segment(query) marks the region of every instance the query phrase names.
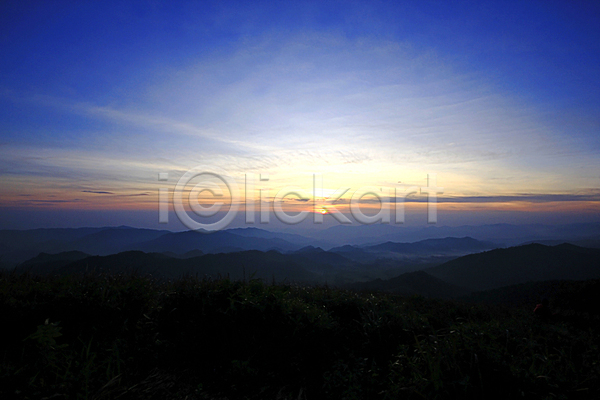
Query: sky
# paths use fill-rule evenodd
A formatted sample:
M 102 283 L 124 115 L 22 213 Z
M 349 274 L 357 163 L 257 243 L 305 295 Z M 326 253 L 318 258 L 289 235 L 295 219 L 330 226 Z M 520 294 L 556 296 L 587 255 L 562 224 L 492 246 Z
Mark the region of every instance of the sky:
M 600 221 L 600 4 L 596 2 L 548 1 L 423 1 L 207 2 L 9 1 L 0 2 L 0 229 L 126 225 L 184 230 L 174 211 L 173 193 L 183 187 L 184 213 L 201 224 L 217 221 L 235 204 L 240 208 L 231 226 L 245 225 L 248 199 L 255 199 L 255 226 L 260 225 L 260 206 L 272 207 L 277 194 L 293 193 L 278 200 L 288 216 L 305 210 L 308 224 L 323 207 L 312 199 L 334 195 L 339 188 L 349 188 L 334 206 L 347 216 L 354 193 L 367 193 L 355 200 L 366 215 L 377 215 L 388 198 L 391 210 L 401 201 L 408 224 L 427 224 L 428 175 L 437 184 L 437 225 L 501 223 L 556 223 Z M 223 199 L 225 206 L 211 219 L 194 213 L 188 196 L 196 184 L 195 199 L 202 209 Z M 230 177 L 241 189 L 236 198 L 213 175 L 184 175 L 195 169 Z M 159 190 L 166 190 L 168 224 L 159 224 Z M 322 190 L 313 191 L 315 173 L 322 177 Z M 246 190 L 245 181 L 254 177 L 254 190 Z M 333 215 L 325 215 L 325 225 L 337 223 Z M 379 189 L 382 201 L 372 192 Z

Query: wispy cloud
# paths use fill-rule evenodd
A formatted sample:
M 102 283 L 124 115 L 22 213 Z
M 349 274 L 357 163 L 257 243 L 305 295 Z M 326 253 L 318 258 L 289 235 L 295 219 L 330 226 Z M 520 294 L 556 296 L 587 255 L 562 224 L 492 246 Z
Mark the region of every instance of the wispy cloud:
M 590 190 L 583 193 L 543 194 L 518 193 L 511 195 L 468 196 L 452 196 L 438 195 L 436 201 L 440 203 L 512 203 L 516 202 L 535 203 L 564 202 L 596 202 L 600 203 L 600 190 Z M 405 202 L 418 202 L 425 203 L 428 201 L 427 196 L 410 196 L 406 198 Z
M 30 203 L 37 204 L 57 204 L 72 203 L 76 203 L 84 201 L 85 200 L 79 199 L 70 199 L 66 200 L 52 199 L 51 200 L 45 199 L 28 199 L 30 200 L 25 200 L 20 203 L 22 204 L 26 204 Z
M 233 40 L 225 47 L 155 69 L 154 76 L 127 87 L 134 95 L 111 95 L 68 98 L 66 92 L 17 96 L 11 91 L 2 95 L 17 102 L 27 102 L 55 117 L 56 122 L 25 139 L 4 141 L 0 148 L 0 182 L 13 193 L 23 189 L 35 194 L 39 187 L 54 188 L 70 195 L 83 192 L 88 202 L 110 201 L 111 197 L 154 197 L 158 172 L 170 172 L 170 185 L 188 169 L 199 165 L 216 166 L 242 180 L 245 173 L 269 173 L 271 185 L 295 184 L 313 172 L 325 173 L 330 187 L 371 185 L 376 183 L 424 179 L 429 172 L 437 172 L 446 190 L 437 201 L 460 203 L 598 201 L 597 193 L 576 193 L 577 188 L 597 186 L 600 159 L 589 147 L 590 140 L 574 140 L 582 134 L 565 135 L 565 127 L 577 127 L 576 118 L 552 119 L 547 105 L 517 94 L 484 72 L 443 57 L 439 50 L 386 36 L 362 36 L 351 38 L 339 32 L 310 30 L 300 32 L 272 32 Z M 55 141 L 38 139 L 50 136 L 45 129 L 60 133 Z M 84 120 L 72 126 L 65 116 Z M 408 202 L 422 202 L 424 197 L 411 197 Z M 72 147 L 62 146 L 68 138 Z M 595 120 L 587 119 L 590 130 Z
M 98 191 L 86 190 L 81 191 L 85 193 L 103 194 L 110 194 L 110 195 L 114 194 L 113 192 L 103 191 Z

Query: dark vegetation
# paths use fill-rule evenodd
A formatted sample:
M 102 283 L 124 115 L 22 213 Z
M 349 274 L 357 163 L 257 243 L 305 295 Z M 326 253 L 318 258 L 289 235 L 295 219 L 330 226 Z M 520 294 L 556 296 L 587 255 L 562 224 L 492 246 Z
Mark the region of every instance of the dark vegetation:
M 348 289 L 363 291 L 382 291 L 405 295 L 419 295 L 430 298 L 450 299 L 469 294 L 469 290 L 445 282 L 423 271 L 417 271 L 403 274 L 399 276 L 386 280 L 379 279 L 366 282 L 359 282 L 346 285 Z
M 578 323 L 558 315 L 548 323 L 536 320 L 531 312 L 534 305 L 506 307 L 376 293 L 345 291 L 324 286 L 310 287 L 268 283 L 250 279 L 246 282 L 225 279 L 203 280 L 191 277 L 159 282 L 147 276 L 102 273 L 83 275 L 36 276 L 4 272 L 0 276 L 0 299 L 4 338 L 1 351 L 0 398 L 41 399 L 177 399 L 298 399 L 497 398 L 597 398 L 600 393 L 598 350 L 600 327 L 597 319 L 589 316 Z
M 583 317 L 586 320 L 600 317 L 600 280 L 595 279 L 580 281 L 571 281 L 567 280 L 553 281 L 531 282 L 484 291 L 474 293 L 460 298 L 461 300 L 475 303 L 494 304 L 501 304 L 513 307 L 526 307 L 545 298 L 552 299 L 552 307 L 563 314 L 567 313 Z

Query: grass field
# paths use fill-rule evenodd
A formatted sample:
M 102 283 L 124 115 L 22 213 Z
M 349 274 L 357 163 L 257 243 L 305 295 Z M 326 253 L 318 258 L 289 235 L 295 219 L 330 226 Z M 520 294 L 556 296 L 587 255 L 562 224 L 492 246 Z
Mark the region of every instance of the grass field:
M 159 282 L 147 277 L 115 275 L 40 277 L 7 273 L 0 274 L 0 299 L 4 338 L 1 351 L 0 398 L 50 399 L 349 399 L 386 398 L 467 399 L 492 398 L 600 398 L 599 326 L 591 321 L 556 318 L 548 323 L 536 320 L 528 308 L 507 308 L 377 293 L 360 293 L 325 287 L 305 287 L 256 281 L 204 280 L 191 277 L 170 282 Z

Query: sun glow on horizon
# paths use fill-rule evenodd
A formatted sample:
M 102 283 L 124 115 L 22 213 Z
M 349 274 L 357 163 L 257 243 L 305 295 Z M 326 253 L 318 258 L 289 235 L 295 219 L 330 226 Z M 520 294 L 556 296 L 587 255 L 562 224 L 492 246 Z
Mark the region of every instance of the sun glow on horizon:
M 42 210 L 157 210 L 160 189 L 172 194 L 179 179 L 199 164 L 229 173 L 243 193 L 247 174 L 256 176 L 253 195 L 255 207 L 291 185 L 306 195 L 282 197 L 280 206 L 289 213 L 335 214 L 320 208 L 342 188 L 350 189 L 335 202 L 336 209 L 347 213 L 353 192 L 368 186 L 390 189 L 392 198 L 405 196 L 406 206 L 422 208 L 427 196 L 413 189 L 427 186 L 427 175 L 435 173 L 444 193 L 438 197 L 440 212 L 482 210 L 500 213 L 571 210 L 587 214 L 600 205 L 600 113 L 599 38 L 598 10 L 592 5 L 515 3 L 510 14 L 500 2 L 487 2 L 485 6 L 435 4 L 441 12 L 432 14 L 428 2 L 405 6 L 401 2 L 299 3 L 292 8 L 262 3 L 246 9 L 226 0 L 210 7 L 201 1 L 174 7 L 160 0 L 151 6 L 131 3 L 126 7 L 88 1 L 70 9 L 49 3 L 9 2 L 0 6 L 5 55 L 0 60 L 0 213 L 15 208 Z M 371 211 L 379 205 L 367 197 L 360 204 Z M 209 205 L 214 197 L 204 193 L 197 201 Z M 322 188 L 313 188 L 314 174 L 322 176 Z M 158 174 L 168 175 L 169 179 L 158 181 Z

